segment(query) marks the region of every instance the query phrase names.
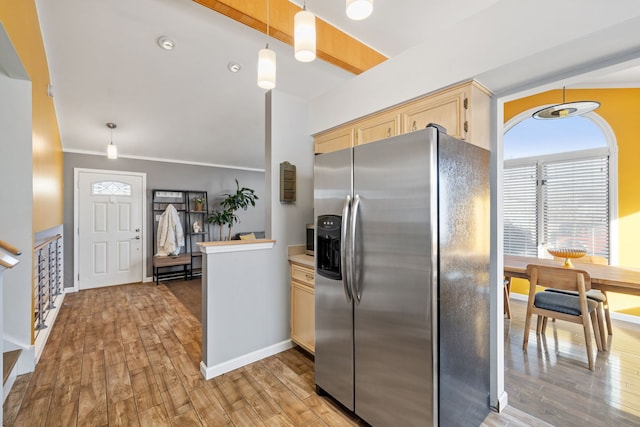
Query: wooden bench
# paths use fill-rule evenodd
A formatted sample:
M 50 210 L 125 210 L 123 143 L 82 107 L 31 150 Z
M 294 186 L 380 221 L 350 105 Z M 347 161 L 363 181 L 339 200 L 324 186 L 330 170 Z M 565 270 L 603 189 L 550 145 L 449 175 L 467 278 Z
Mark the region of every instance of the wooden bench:
M 164 273 L 159 272 L 160 269 L 178 266 L 183 266 L 184 274 L 184 279 L 187 280 L 188 274 L 188 269 L 187 267 L 191 265 L 191 255 L 187 253 L 174 256 L 157 256 L 157 255 L 153 257 L 153 272 L 156 284 L 158 284 L 160 279 L 160 275 Z M 167 272 L 163 275 L 171 274 Z

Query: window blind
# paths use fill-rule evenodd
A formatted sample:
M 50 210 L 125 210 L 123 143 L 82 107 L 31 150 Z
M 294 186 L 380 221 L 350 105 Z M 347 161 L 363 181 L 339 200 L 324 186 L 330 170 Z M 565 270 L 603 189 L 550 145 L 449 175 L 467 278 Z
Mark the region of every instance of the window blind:
M 609 184 L 608 155 L 598 158 L 542 163 L 542 170 L 543 242 L 549 246 L 568 247 L 575 246 L 588 248 L 586 253 L 609 258 Z
M 538 246 L 537 207 L 537 164 L 509 168 L 504 170 L 504 250 L 505 254 L 537 257 Z

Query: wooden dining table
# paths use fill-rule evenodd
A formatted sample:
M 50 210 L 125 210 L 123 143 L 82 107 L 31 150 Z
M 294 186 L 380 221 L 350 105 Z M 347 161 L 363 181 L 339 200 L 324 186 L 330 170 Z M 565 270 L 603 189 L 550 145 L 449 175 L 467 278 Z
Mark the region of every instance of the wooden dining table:
M 592 288 L 612 292 L 640 296 L 640 270 L 631 268 L 587 263 L 581 263 L 579 257 L 572 261 L 576 269 L 580 269 L 588 272 L 591 277 Z M 527 278 L 526 271 L 527 265 L 532 264 L 561 267 L 563 262 L 552 259 L 529 257 L 510 255 L 504 255 L 504 277 Z

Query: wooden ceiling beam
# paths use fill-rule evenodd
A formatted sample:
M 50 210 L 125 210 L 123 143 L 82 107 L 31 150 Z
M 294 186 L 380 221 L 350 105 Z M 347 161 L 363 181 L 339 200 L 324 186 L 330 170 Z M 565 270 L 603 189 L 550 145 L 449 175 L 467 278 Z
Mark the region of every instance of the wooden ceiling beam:
M 365 45 L 316 16 L 316 43 L 317 57 L 355 74 L 359 74 L 386 60 L 385 56 Z M 193 0 L 193 1 L 266 34 L 267 28 L 267 12 L 266 1 L 226 0 Z M 269 36 L 293 46 L 293 29 L 294 15 L 302 9 L 288 0 L 270 0 Z

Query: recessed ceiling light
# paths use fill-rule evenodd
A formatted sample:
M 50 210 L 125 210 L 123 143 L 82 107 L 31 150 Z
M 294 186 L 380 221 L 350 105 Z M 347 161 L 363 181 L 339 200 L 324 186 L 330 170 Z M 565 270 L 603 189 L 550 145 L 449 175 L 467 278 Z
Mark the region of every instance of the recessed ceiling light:
M 157 41 L 159 46 L 163 49 L 168 50 L 172 50 L 175 46 L 175 42 L 171 39 L 166 36 L 161 36 Z
M 229 62 L 227 66 L 228 70 L 233 73 L 238 73 L 241 69 L 242 68 L 240 64 L 236 62 Z

